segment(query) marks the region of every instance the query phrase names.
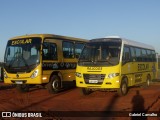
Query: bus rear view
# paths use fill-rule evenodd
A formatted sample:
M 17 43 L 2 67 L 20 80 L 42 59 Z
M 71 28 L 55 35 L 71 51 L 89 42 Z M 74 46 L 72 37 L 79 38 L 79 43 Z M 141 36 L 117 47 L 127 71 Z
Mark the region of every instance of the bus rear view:
M 118 89 L 120 86 L 120 60 L 121 46 L 122 42 L 121 39 L 117 38 L 104 38 L 100 39 L 96 39 L 92 40 L 87 44 L 85 46 L 82 52 L 78 62 L 76 74 L 76 84 L 78 87 L 82 87 L 82 92 L 85 94 L 89 94 L 90 92 L 91 91 L 99 89 L 100 90 L 114 89 Z

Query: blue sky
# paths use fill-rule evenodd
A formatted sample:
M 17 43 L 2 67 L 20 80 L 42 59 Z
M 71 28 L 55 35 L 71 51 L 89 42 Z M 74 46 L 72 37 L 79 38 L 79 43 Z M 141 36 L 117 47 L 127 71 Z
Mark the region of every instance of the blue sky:
M 156 50 L 160 55 L 160 0 L 0 0 L 0 61 L 3 61 L 3 58 L 6 45 L 8 39 L 12 37 L 26 34 L 39 33 L 48 33 L 75 37 L 89 39 L 103 37 L 112 35 L 116 35 L 137 41 L 149 44 L 155 47 Z

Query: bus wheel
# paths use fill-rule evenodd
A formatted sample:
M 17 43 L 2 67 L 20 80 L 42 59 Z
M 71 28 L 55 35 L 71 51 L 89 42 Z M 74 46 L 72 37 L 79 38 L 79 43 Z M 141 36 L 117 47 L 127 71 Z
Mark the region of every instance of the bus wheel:
M 60 91 L 61 87 L 61 82 L 60 78 L 56 75 L 53 75 L 50 80 L 50 81 L 47 86 L 48 91 L 51 93 L 58 93 Z
M 21 92 L 28 92 L 29 90 L 29 85 L 25 84 L 20 85 L 19 83 L 18 85 L 16 85 L 17 90 Z
M 118 94 L 121 96 L 123 96 L 127 94 L 128 90 L 127 83 L 124 81 L 122 81 L 120 88 L 118 90 Z
M 82 88 L 81 90 L 83 95 L 89 95 L 91 92 L 92 91 L 87 88 Z
M 149 87 L 150 85 L 150 83 L 151 79 L 149 75 L 147 77 L 146 83 L 146 87 Z
M 148 88 L 150 86 L 151 78 L 149 74 L 146 78 L 146 82 L 139 87 L 143 88 Z

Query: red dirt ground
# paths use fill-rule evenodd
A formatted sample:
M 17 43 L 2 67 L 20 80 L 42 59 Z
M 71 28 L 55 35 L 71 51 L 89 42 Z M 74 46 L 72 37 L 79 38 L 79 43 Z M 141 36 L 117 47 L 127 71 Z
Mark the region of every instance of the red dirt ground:
M 146 118 L 138 117 L 129 117 L 129 114 L 137 113 L 141 109 L 141 115 L 145 111 L 148 113 L 154 113 L 160 115 L 160 83 L 155 82 L 151 84 L 150 88 L 144 88 L 136 87 L 130 88 L 128 94 L 122 97 L 119 97 L 116 92 L 102 92 L 96 91 L 87 96 L 82 95 L 80 92 L 80 88 L 74 88 L 67 90 L 61 92 L 57 94 L 49 94 L 46 89 L 38 88 L 33 88 L 27 93 L 22 93 L 18 92 L 15 88 L 10 85 L 5 85 L 2 83 L 0 83 L 0 111 L 2 112 L 6 111 L 19 112 L 23 112 L 30 111 L 34 112 L 49 111 L 54 111 L 52 112 L 47 112 L 42 114 L 43 118 L 36 118 L 39 119 L 46 119 L 50 118 L 56 120 L 71 120 L 69 119 L 76 120 L 104 120 L 108 119 L 113 120 L 132 120 L 136 119 L 146 120 Z M 159 120 L 160 116 L 158 117 L 147 117 L 148 120 Z M 114 111 L 111 113 L 106 112 L 104 117 L 104 113 L 99 111 Z M 53 117 L 45 117 L 48 113 Z M 110 117 L 106 117 L 106 115 L 111 115 Z M 61 111 L 56 113 L 55 111 Z M 21 117 L 16 119 L 22 119 Z M 134 109 L 136 112 L 133 112 Z M 7 118 L 4 119 L 7 120 Z

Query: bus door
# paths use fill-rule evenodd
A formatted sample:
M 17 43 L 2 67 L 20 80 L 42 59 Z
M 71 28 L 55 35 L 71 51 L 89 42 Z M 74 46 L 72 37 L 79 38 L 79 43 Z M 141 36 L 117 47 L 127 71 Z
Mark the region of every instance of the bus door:
M 63 41 L 62 46 L 63 55 L 63 59 L 62 66 L 64 66 L 63 77 L 64 81 L 71 81 L 75 80 L 75 71 L 78 59 L 79 56 L 81 52 L 84 45 L 84 43 L 76 41 Z
M 59 60 L 61 55 L 60 51 L 58 54 L 58 51 L 59 47 L 58 49 L 59 42 L 57 40 L 53 39 L 45 39 L 43 45 L 42 54 L 43 66 L 42 64 L 43 73 L 42 71 L 43 76 L 47 77 L 48 79 L 45 80 L 47 81 L 43 81 L 44 83 L 49 81 L 50 75 L 53 73 L 51 72 L 58 71 L 59 71 L 60 67 L 59 66 Z
M 135 65 L 133 58 L 132 57 L 133 53 L 131 52 L 133 52 L 132 48 L 128 46 L 124 46 L 122 60 L 122 75 L 127 77 L 128 81 L 128 86 L 132 86 L 133 85 L 135 81 L 134 80 Z
M 135 73 L 134 71 L 135 75 L 135 85 L 138 84 L 142 83 L 144 79 L 143 79 L 145 76 L 145 74 L 143 74 L 143 69 L 140 69 L 144 66 L 141 67 L 141 65 L 145 65 L 141 62 L 143 61 L 142 56 L 142 52 L 141 48 L 134 47 L 136 48 L 134 48 L 135 50 L 135 57 L 136 55 L 135 60 L 135 67 L 134 65 L 135 69 Z
M 132 83 L 131 81 L 131 86 L 135 85 L 137 82 L 136 83 L 137 70 L 137 66 L 136 59 L 135 48 L 134 47 L 130 47 L 131 61 L 131 73 L 132 79 L 131 77 L 132 81 L 131 79 Z
M 75 49 L 74 51 L 75 42 L 73 41 L 63 41 L 62 44 L 63 58 L 62 56 L 63 61 L 62 59 L 63 63 L 62 61 L 61 66 L 63 66 L 63 72 L 62 70 L 63 74 L 62 72 L 63 76 L 63 80 L 66 81 L 71 81 L 75 80 L 75 72 L 77 61 L 77 59 L 75 57 Z

